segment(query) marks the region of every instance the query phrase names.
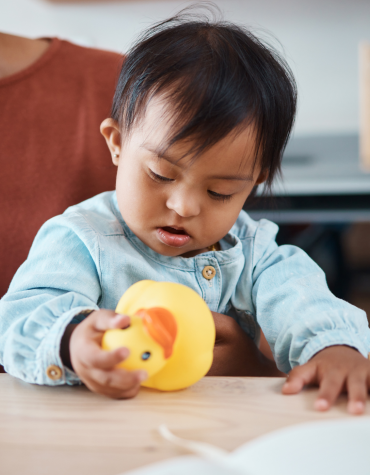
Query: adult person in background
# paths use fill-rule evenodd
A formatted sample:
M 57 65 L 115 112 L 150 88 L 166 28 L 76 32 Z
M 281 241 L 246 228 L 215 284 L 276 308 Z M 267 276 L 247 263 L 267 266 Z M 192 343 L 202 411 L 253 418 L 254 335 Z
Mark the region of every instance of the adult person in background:
M 5 294 L 12 278 L 17 269 L 26 258 L 34 237 L 43 223 L 50 218 L 61 213 L 68 207 L 102 192 L 114 189 L 115 185 L 116 169 L 100 132 L 100 123 L 109 115 L 116 82 L 123 57 L 115 53 L 82 47 L 56 38 L 34 40 L 0 33 L 0 247 L 0 297 Z M 219 315 L 216 322 L 217 334 L 214 364 L 210 373 L 214 375 L 233 375 L 276 376 L 280 374 L 275 365 L 260 352 L 251 340 L 230 317 Z
M 45 221 L 53 216 L 61 213 L 68 207 L 101 192 L 114 189 L 116 171 L 99 130 L 101 121 L 108 116 L 122 57 L 116 53 L 83 47 L 56 38 L 34 40 L 0 33 L 0 221 L 1 225 L 0 236 L 0 297 L 6 293 L 9 284 L 18 267 L 26 258 L 32 242 L 38 230 Z

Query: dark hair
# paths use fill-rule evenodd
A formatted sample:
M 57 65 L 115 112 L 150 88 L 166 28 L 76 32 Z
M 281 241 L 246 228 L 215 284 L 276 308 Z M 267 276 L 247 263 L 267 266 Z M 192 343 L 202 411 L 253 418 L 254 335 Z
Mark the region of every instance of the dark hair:
M 260 156 L 262 168 L 270 171 L 266 184 L 269 189 L 276 174 L 280 172 L 282 156 L 294 122 L 297 97 L 296 85 L 292 72 L 287 64 L 272 47 L 264 43 L 245 28 L 224 21 L 210 20 L 207 16 L 193 13 L 187 8 L 177 15 L 150 28 L 142 34 L 137 43 L 129 52 L 121 70 L 112 106 L 112 118 L 118 121 L 123 131 L 129 133 L 133 126 L 144 114 L 148 100 L 158 94 L 164 94 L 170 101 L 174 127 L 163 151 L 178 141 L 191 138 L 195 145 L 189 152 L 197 156 L 233 131 L 238 131 L 248 124 L 256 126 L 256 139 L 255 162 Z M 215 7 L 208 4 L 204 7 L 211 12 Z

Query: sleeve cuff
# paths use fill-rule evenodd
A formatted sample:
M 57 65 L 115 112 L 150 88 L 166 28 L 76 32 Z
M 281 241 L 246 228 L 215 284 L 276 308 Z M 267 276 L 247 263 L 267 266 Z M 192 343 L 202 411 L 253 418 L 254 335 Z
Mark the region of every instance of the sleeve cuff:
M 40 362 L 39 366 L 41 373 L 38 378 L 37 384 L 53 386 L 68 384 L 69 385 L 81 384 L 81 380 L 76 373 L 64 365 L 61 359 L 60 352 L 60 344 L 66 328 L 78 315 L 88 314 L 95 310 L 100 309 L 97 307 L 76 307 L 66 312 L 59 317 L 44 339 L 42 344 L 39 349 L 38 354 L 38 358 Z M 82 321 L 82 318 L 78 318 L 78 321 Z
M 341 345 L 349 346 L 357 350 L 366 358 L 368 358 L 369 349 L 358 335 L 348 330 L 333 330 L 331 331 L 326 331 L 321 334 L 319 334 L 311 340 L 309 342 L 305 347 L 297 361 L 291 361 L 291 365 L 292 367 L 305 364 L 317 353 L 325 348 L 330 346 Z

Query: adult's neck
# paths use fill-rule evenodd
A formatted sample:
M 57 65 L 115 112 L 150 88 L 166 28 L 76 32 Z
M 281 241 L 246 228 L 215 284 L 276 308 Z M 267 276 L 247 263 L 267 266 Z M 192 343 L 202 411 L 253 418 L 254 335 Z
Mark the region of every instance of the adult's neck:
M 3 33 L 0 33 L 0 79 L 13 75 L 29 67 L 42 56 L 50 45 L 50 40 L 46 39 L 31 39 Z

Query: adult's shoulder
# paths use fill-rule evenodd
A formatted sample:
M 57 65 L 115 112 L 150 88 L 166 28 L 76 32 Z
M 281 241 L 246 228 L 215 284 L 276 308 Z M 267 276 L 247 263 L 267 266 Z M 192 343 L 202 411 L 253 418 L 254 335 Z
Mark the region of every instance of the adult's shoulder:
M 116 52 L 111 51 L 107 50 L 89 47 L 81 46 L 66 40 L 60 40 L 56 39 L 56 41 L 60 41 L 60 50 L 80 60 L 84 63 L 89 63 L 93 65 L 97 65 L 101 66 L 105 63 L 108 66 L 113 64 L 121 67 L 124 57 L 124 56 Z
M 15 74 L 1 80 L 1 86 L 12 86 L 11 92 L 15 91 L 18 98 L 31 93 L 31 99 L 25 103 L 22 112 L 26 120 L 31 116 L 25 108 L 28 104 L 32 104 L 32 110 L 36 109 L 39 117 L 45 115 L 45 111 L 40 111 L 47 103 L 46 114 L 52 113 L 53 104 L 58 109 L 71 111 L 78 118 L 77 123 L 82 121 L 76 113 L 76 108 L 87 102 L 89 109 L 95 112 L 103 107 L 105 119 L 113 97 L 118 76 L 124 60 L 124 56 L 115 52 L 100 49 L 81 46 L 66 40 L 55 37 L 43 39 L 42 44 L 48 39 L 48 47 L 34 62 Z M 12 113 L 18 109 L 13 107 L 14 99 L 7 89 L 4 89 Z M 54 115 L 51 124 L 58 123 L 59 115 Z M 39 40 L 21 39 L 39 44 Z M 65 118 L 61 117 L 62 122 L 66 122 Z M 15 125 L 18 120 L 14 120 Z
M 59 66 L 65 63 L 67 69 L 73 73 L 73 71 L 78 72 L 83 71 L 85 80 L 91 77 L 91 83 L 97 86 L 100 84 L 106 86 L 107 82 L 112 82 L 112 86 L 115 86 L 124 58 L 124 56 L 118 53 L 101 49 L 86 47 L 75 44 L 65 40 L 60 40 L 59 57 Z

